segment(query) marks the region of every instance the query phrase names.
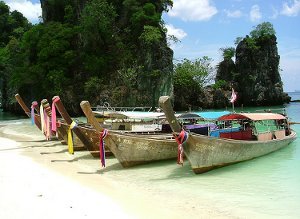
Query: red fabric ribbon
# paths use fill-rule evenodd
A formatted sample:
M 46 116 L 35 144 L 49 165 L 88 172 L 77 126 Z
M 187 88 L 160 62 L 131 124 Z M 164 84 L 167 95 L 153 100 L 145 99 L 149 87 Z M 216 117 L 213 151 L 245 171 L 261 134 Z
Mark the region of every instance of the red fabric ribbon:
M 186 131 L 182 129 L 182 130 L 179 134 L 178 136 L 174 135 L 176 141 L 178 145 L 178 149 L 177 164 L 183 165 L 183 154 L 184 150 L 182 145 L 187 141 L 188 137 L 188 132 L 186 132 Z

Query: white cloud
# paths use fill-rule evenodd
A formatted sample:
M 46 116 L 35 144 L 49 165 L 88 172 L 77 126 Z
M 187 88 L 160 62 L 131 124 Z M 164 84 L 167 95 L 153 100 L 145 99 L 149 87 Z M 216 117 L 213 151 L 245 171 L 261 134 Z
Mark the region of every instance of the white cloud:
M 279 13 L 277 9 L 273 7 L 272 8 L 272 13 L 273 11 L 272 16 L 269 17 L 272 19 L 276 19 L 278 17 Z
M 282 15 L 291 16 L 297 16 L 300 10 L 300 1 L 298 0 L 294 0 L 293 4 L 290 7 L 287 2 L 283 3 L 283 6 L 281 12 Z
M 260 20 L 262 17 L 259 6 L 257 5 L 253 5 L 251 8 L 250 15 L 250 19 L 252 22 L 256 22 Z
M 242 12 L 239 10 L 232 11 L 226 10 L 223 11 L 226 13 L 227 17 L 234 18 L 238 18 L 242 16 Z
M 185 21 L 201 21 L 208 20 L 214 16 L 218 11 L 216 7 L 212 6 L 210 0 L 200 0 L 202 1 L 196 0 L 174 0 L 173 3 L 173 7 L 168 13 L 169 16 L 174 17 L 178 17 Z
M 11 11 L 17 10 L 18 11 L 24 15 L 30 22 L 34 23 L 38 23 L 39 21 L 39 16 L 43 15 L 42 14 L 41 4 L 39 3 L 32 3 L 31 1 L 27 0 L 5 0 L 6 4 L 9 6 Z
M 180 40 L 187 36 L 187 34 L 188 33 L 184 32 L 184 30 L 177 28 L 176 28 L 171 24 L 167 25 L 165 25 L 167 29 L 167 35 L 172 36 L 172 35 L 176 37 L 179 41 Z

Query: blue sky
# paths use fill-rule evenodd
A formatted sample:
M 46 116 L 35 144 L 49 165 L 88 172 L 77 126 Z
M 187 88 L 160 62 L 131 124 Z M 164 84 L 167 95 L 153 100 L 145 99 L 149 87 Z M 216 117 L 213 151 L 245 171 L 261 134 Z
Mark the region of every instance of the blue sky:
M 174 60 L 181 60 L 186 57 L 191 60 L 207 56 L 213 59 L 213 65 L 221 61 L 221 57 L 220 48 L 235 46 L 234 42 L 237 37 L 244 37 L 248 34 L 259 24 L 267 21 L 272 23 L 276 32 L 278 47 L 278 52 L 281 57 L 280 61 L 281 75 L 284 85 L 284 90 L 289 91 L 300 90 L 300 0 L 173 0 L 174 3 L 173 8 L 163 15 L 164 20 L 169 34 L 176 36 L 181 42 L 170 45 L 174 51 Z M 41 14 L 40 0 L 3 0 L 10 6 L 11 10 L 17 10 L 21 12 L 33 23 L 38 23 L 38 18 Z

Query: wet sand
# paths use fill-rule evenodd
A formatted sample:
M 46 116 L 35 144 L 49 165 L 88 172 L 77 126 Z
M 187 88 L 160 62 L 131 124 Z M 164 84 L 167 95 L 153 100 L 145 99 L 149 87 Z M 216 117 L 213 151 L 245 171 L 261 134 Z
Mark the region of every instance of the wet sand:
M 167 171 L 177 169 L 175 161 L 159 162 L 153 165 L 145 165 L 131 169 L 123 169 L 114 157 L 107 158 L 107 168 L 101 168 L 99 160 L 94 158 L 86 151 L 75 152 L 74 156 L 68 153 L 66 145 L 62 145 L 59 141 L 46 141 L 44 137 L 36 127 L 32 126 L 28 120 L 19 120 L 15 122 L 2 123 L 0 130 L 0 210 L 0 218 L 61 218 L 65 216 L 69 218 L 93 218 L 106 216 L 113 218 L 235 218 L 227 211 L 214 208 L 214 200 L 204 197 L 198 198 L 194 204 L 192 196 L 190 201 L 180 193 L 176 195 L 176 189 L 171 189 L 173 180 L 177 180 L 175 175 L 168 183 L 160 184 L 158 180 L 166 178 L 161 168 L 156 172 L 156 168 L 161 165 L 165 165 Z

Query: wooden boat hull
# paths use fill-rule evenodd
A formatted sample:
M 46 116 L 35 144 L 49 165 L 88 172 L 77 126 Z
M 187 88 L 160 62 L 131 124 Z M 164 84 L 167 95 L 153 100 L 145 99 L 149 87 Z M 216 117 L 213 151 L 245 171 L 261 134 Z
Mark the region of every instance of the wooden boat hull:
M 190 135 L 188 140 L 184 145 L 184 151 L 185 155 L 189 161 L 193 170 L 197 174 L 206 172 L 211 170 L 217 168 L 247 160 L 262 156 L 280 149 L 286 146 L 296 139 L 296 134 L 293 130 L 290 135 L 285 137 L 281 139 L 275 139 L 267 141 L 251 141 L 239 140 L 216 138 L 201 135 L 193 134 Z
M 91 145 L 91 147 L 87 148 L 78 137 L 76 134 L 73 134 L 73 138 L 74 150 L 78 151 L 83 150 L 89 150 L 89 151 L 93 157 L 99 158 L 100 156 L 99 147 L 100 141 L 100 137 L 99 139 L 100 134 L 92 127 L 86 124 L 80 124 L 75 128 L 79 129 L 82 134 L 88 139 Z M 68 138 L 67 134 L 69 127 L 69 125 L 65 123 L 61 123 L 59 128 L 57 129 L 64 134 L 62 135 L 67 143 Z M 105 151 L 105 155 L 108 156 L 112 155 L 111 151 L 106 147 Z
M 105 139 L 105 144 L 118 160 L 123 167 L 128 167 L 160 160 L 164 160 L 171 159 L 177 157 L 177 144 L 173 138 L 172 134 L 148 134 L 123 132 L 110 130 L 107 135 Z M 94 128 L 99 134 L 105 130 L 99 123 L 92 112 L 91 107 L 88 101 L 82 101 L 80 104 L 81 107 L 88 120 Z
M 174 139 L 172 139 L 172 135 L 150 135 L 134 134 L 130 134 L 122 133 L 122 134 L 111 132 L 107 137 L 107 145 L 121 164 L 125 168 L 156 161 L 174 159 L 177 157 L 177 150 L 178 146 Z
M 68 133 L 69 125 L 63 122 L 60 122 L 60 124 L 57 128 L 58 136 L 59 136 L 64 140 L 60 142 L 63 144 L 67 144 L 68 140 Z M 73 147 L 74 151 L 80 151 L 87 150 L 87 148 L 82 142 L 76 135 L 73 135 Z M 97 153 L 90 153 L 95 157 L 100 156 L 95 154 Z

